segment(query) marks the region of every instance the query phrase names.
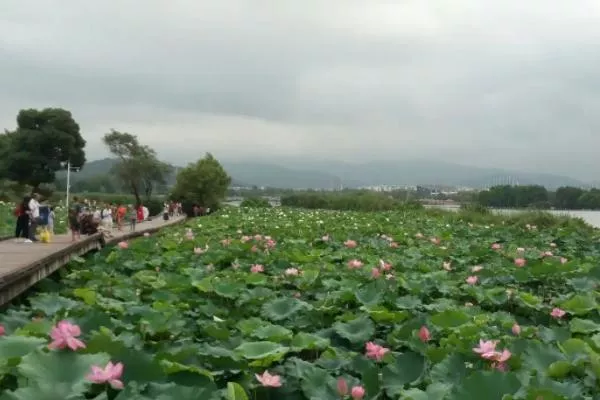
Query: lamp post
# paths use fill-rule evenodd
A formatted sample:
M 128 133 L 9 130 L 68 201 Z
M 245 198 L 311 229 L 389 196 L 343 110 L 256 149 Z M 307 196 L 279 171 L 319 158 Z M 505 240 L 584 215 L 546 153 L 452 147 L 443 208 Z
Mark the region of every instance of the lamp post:
M 75 171 L 75 172 L 79 171 L 79 167 L 71 167 L 71 165 L 70 161 L 68 161 L 67 166 L 67 173 L 66 194 L 66 200 L 65 205 L 67 210 L 69 209 L 69 205 L 70 187 L 70 176 L 71 170 Z

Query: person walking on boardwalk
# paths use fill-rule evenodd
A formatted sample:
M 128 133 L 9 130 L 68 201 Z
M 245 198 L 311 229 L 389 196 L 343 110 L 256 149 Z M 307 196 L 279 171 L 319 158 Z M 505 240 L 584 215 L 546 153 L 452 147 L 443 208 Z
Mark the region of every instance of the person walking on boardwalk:
M 68 215 L 69 227 L 71 231 L 72 237 L 73 242 L 80 239 L 81 235 L 81 223 L 80 219 L 81 215 L 82 207 L 77 197 L 73 197 L 73 203 L 71 207 L 68 211 Z
M 133 205 L 129 205 L 127 216 L 130 222 L 130 231 L 135 231 L 136 224 L 137 220 L 137 212 Z
M 29 216 L 26 210 L 26 206 L 28 202 L 24 197 L 22 202 L 15 207 L 14 214 L 16 217 L 15 239 L 18 241 L 21 237 L 28 240 L 29 234 Z
M 29 201 L 28 206 L 29 214 L 30 218 L 29 225 L 29 239 L 33 242 L 37 242 L 38 240 L 36 236 L 37 230 L 40 220 L 40 213 L 39 194 L 34 193 Z

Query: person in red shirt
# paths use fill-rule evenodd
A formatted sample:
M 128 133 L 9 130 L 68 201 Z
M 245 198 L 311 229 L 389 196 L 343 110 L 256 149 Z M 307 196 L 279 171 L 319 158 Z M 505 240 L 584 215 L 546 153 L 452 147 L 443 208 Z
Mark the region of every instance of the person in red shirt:
M 137 222 L 139 223 L 143 221 L 144 220 L 143 205 L 140 203 L 137 208 Z

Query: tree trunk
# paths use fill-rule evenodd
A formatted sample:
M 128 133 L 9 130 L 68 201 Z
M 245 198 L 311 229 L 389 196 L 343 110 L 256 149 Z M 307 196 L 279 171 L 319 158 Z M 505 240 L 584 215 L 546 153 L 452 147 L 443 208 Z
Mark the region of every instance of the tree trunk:
M 135 203 L 136 208 L 140 203 L 141 205 L 141 200 L 140 198 L 138 189 L 136 184 L 135 183 L 131 183 L 131 188 L 136 200 L 136 205 Z

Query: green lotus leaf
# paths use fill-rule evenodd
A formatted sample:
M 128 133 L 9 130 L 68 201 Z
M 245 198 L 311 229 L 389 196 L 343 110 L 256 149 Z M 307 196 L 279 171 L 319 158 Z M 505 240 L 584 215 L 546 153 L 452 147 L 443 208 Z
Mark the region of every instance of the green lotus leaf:
M 292 338 L 294 332 L 282 326 L 269 324 L 260 327 L 253 332 L 251 335 L 259 339 L 263 339 L 276 342 Z
M 451 400 L 479 400 L 483 399 L 492 400 L 503 400 L 505 395 L 514 395 L 522 385 L 517 377 L 514 373 L 505 373 L 497 371 L 477 371 L 464 380 L 462 385 L 456 386 L 448 399 Z
M 383 386 L 389 396 L 397 396 L 401 394 L 405 388 L 405 385 L 412 383 L 420 379 L 424 371 L 425 365 L 425 358 L 420 354 L 413 352 L 406 352 L 395 357 L 394 362 L 386 366 L 382 371 L 382 376 Z
M 464 312 L 459 310 L 448 310 L 432 315 L 430 319 L 433 324 L 441 328 L 454 328 L 458 327 L 467 323 L 471 320 L 470 316 Z
M 48 343 L 48 341 L 40 338 L 23 336 L 19 336 L 11 335 L 13 336 L 0 337 L 0 360 L 5 360 L 13 358 L 20 358 L 30 353 L 39 348 L 43 345 Z
M 337 334 L 353 343 L 363 343 L 369 340 L 373 336 L 375 329 L 373 322 L 368 317 L 360 317 L 346 323 L 338 322 L 334 325 L 334 329 Z
M 237 347 L 235 351 L 243 357 L 247 359 L 255 360 L 262 359 L 275 355 L 281 355 L 287 353 L 289 348 L 273 342 L 265 341 L 261 341 L 257 342 L 246 342 Z
M 561 308 L 570 313 L 576 315 L 584 315 L 593 310 L 597 310 L 598 305 L 594 297 L 590 295 L 576 295 L 561 303 L 560 306 Z
M 227 385 L 227 400 L 248 400 L 248 397 L 243 387 L 237 383 L 233 382 L 228 382 Z
M 285 297 L 283 298 L 278 298 L 270 302 L 265 304 L 262 308 L 263 312 L 265 316 L 273 321 L 281 321 L 287 319 L 291 317 L 306 307 L 305 303 L 295 298 L 291 297 Z

